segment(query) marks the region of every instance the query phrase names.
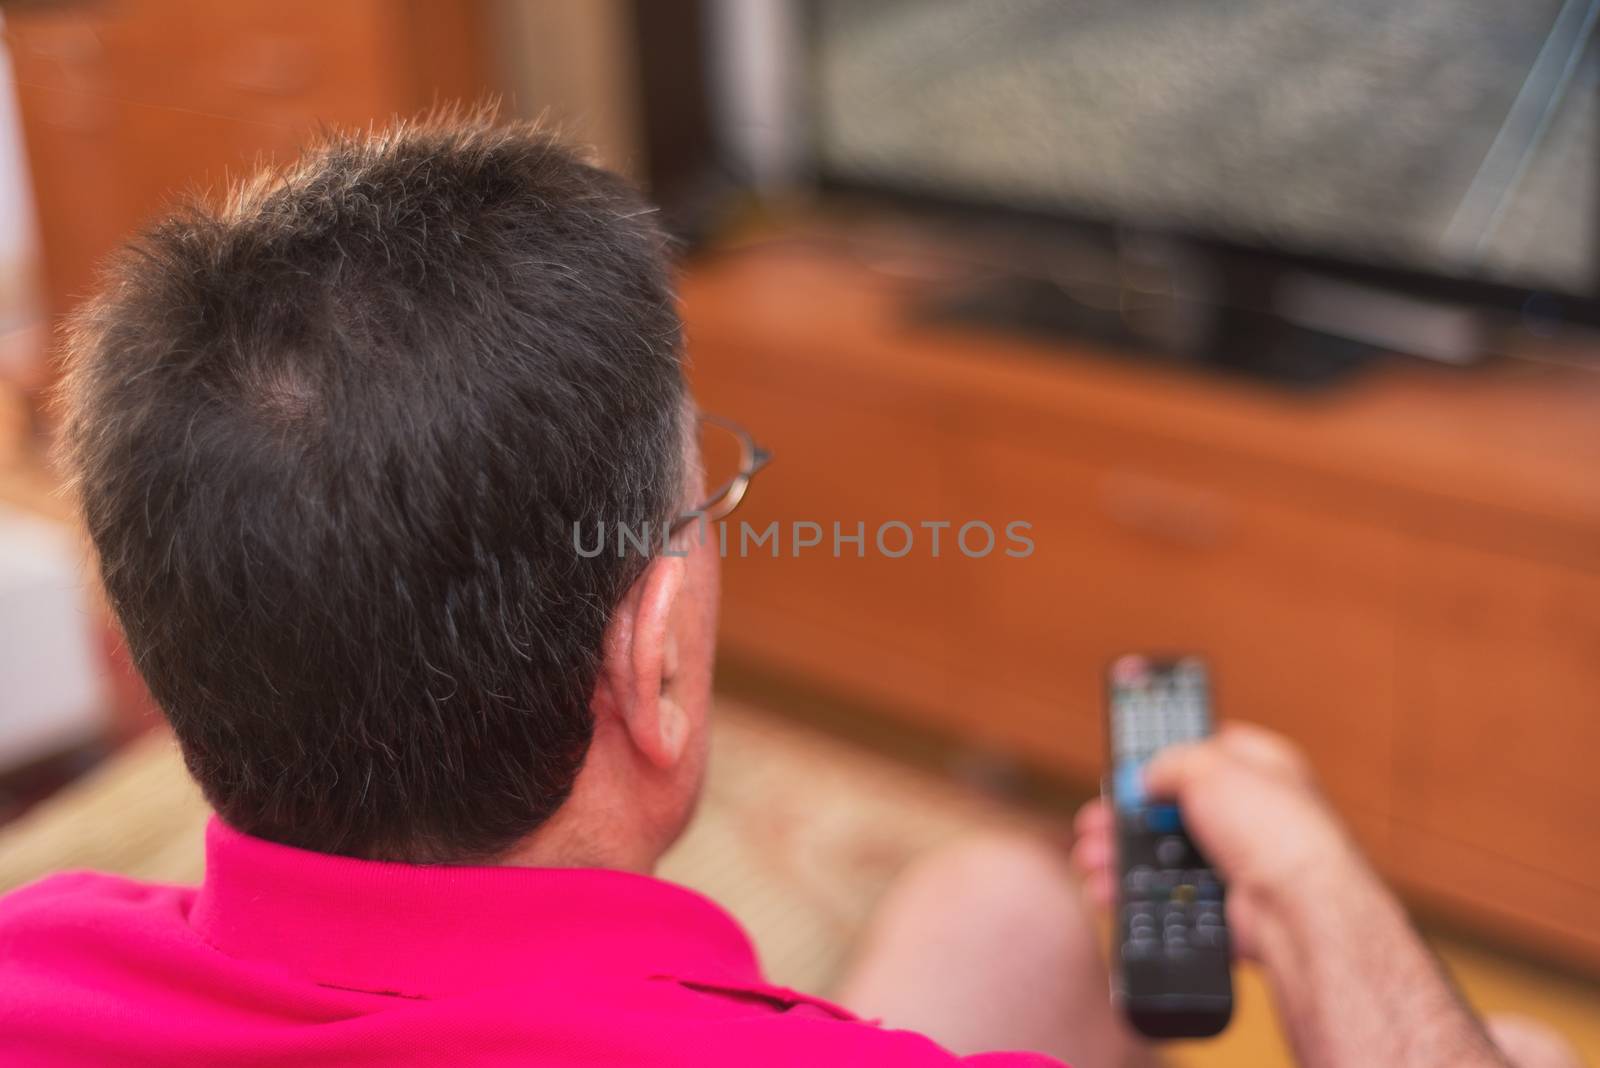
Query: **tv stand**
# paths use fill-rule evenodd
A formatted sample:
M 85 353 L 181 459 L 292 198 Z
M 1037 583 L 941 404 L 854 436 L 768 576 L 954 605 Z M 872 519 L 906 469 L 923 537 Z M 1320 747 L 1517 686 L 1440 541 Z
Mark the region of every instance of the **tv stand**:
M 1071 346 L 1088 346 L 1116 357 L 1239 374 L 1295 389 L 1315 390 L 1341 382 L 1383 353 L 1378 347 L 1302 326 L 1268 312 L 1232 308 L 1184 306 L 1180 301 L 1133 297 L 1112 286 L 1099 286 L 1087 292 L 1047 279 L 1017 273 L 965 281 L 956 288 L 942 287 L 913 304 L 912 314 L 931 324 L 978 326 Z M 1172 328 L 1171 323 L 1186 319 L 1194 326 Z
M 1308 751 L 1330 796 L 1379 867 L 1420 906 L 1600 975 L 1600 851 L 1593 849 L 1600 695 L 1600 368 L 1500 361 L 1470 368 L 1379 360 L 1335 389 L 1305 393 L 1121 358 L 1107 344 L 928 318 L 929 278 L 875 266 L 854 247 L 801 227 L 789 238 L 695 261 L 680 282 L 694 386 L 704 408 L 740 419 L 777 456 L 734 519 L 754 525 L 946 521 L 1029 522 L 1032 556 L 970 559 L 951 549 L 890 559 L 875 552 L 751 553 L 725 561 L 721 643 L 724 658 L 877 707 L 907 723 L 1033 764 L 1090 791 L 1103 770 L 1102 670 L 1112 656 L 1131 649 L 1193 649 L 1211 658 L 1220 717 L 1256 721 L 1291 735 Z

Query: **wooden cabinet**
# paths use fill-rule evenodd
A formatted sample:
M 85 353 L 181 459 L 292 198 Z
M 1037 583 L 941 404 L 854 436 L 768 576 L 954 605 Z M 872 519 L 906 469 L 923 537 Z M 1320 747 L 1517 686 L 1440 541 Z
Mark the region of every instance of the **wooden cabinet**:
M 1212 664 L 1218 713 L 1269 725 L 1295 738 L 1317 755 L 1319 771 L 1339 805 L 1374 851 L 1385 848 L 1392 776 L 1388 761 L 1395 640 L 1392 614 L 1397 544 L 1393 533 L 1315 516 L 1119 455 L 1111 435 L 1100 450 L 1058 449 L 997 439 L 975 439 L 961 452 L 962 498 L 979 515 L 1015 514 L 1033 521 L 1034 556 L 970 566 L 973 625 L 960 666 L 968 706 L 986 708 L 1006 726 L 996 733 L 1089 782 L 1104 766 L 1102 673 L 1114 655 L 1133 649 L 1201 651 Z
M 876 555 L 872 541 L 881 525 L 899 519 L 944 514 L 949 506 L 943 468 L 922 450 L 935 439 L 930 412 L 913 391 L 897 392 L 857 381 L 844 391 L 802 375 L 792 379 L 782 373 L 757 385 L 732 374 L 706 379 L 698 400 L 706 410 L 744 417 L 758 411 L 759 439 L 776 457 L 760 477 L 762 487 L 722 529 L 726 532 L 722 633 L 734 651 L 759 656 L 793 671 L 833 679 L 874 700 L 908 704 L 947 723 L 954 696 L 955 630 L 946 606 L 951 603 L 953 575 L 922 555 L 887 561 Z M 845 539 L 861 535 L 863 542 L 835 541 L 835 521 Z
M 1032 554 L 853 559 L 730 559 L 725 567 L 724 650 L 830 689 L 869 698 L 893 714 L 1038 763 L 1087 788 L 1103 767 L 1101 676 L 1108 658 L 1127 649 L 1201 650 L 1214 665 L 1219 714 L 1268 724 L 1299 740 L 1366 848 L 1416 902 L 1586 969 L 1600 971 L 1600 834 L 1595 824 L 1600 743 L 1600 478 L 1600 370 L 1520 363 L 1466 370 L 1393 363 L 1317 398 L 1139 364 L 1086 350 L 919 322 L 908 272 L 877 272 L 838 244 L 789 242 L 708 259 L 685 273 L 683 289 L 696 388 L 706 406 L 744 421 L 779 454 L 737 517 L 874 523 L 884 518 L 1031 523 Z
M 216 191 L 266 160 L 292 158 L 320 124 L 361 127 L 417 112 L 435 102 L 478 97 L 489 85 L 479 5 L 468 0 L 235 0 L 207 5 L 180 0 L 58 0 L 52 3 L 7 6 L 3 35 L 13 66 L 35 198 L 50 311 L 62 315 L 92 289 L 96 265 L 135 229 L 182 194 Z
M 1398 696 L 1395 838 L 1396 871 L 1406 882 L 1436 889 L 1443 903 L 1466 913 L 1488 913 L 1511 933 L 1525 932 L 1558 951 L 1575 940 L 1594 951 L 1600 944 L 1600 832 L 1595 822 L 1600 805 L 1600 575 L 1432 541 L 1417 540 L 1407 560 Z M 1438 872 L 1451 875 L 1434 886 Z

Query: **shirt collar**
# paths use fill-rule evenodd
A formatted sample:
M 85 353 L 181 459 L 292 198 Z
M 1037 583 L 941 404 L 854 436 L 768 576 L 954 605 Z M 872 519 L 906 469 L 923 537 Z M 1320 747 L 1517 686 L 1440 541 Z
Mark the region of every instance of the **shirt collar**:
M 596 978 L 670 977 L 715 983 L 741 984 L 761 981 L 753 949 L 739 925 L 715 903 L 692 891 L 651 877 L 610 870 L 427 866 L 358 860 L 297 849 L 248 836 L 213 818 L 206 830 L 206 874 L 190 913 L 190 924 L 206 942 L 230 956 L 272 964 L 325 985 L 418 997 L 438 996 L 496 986 Z

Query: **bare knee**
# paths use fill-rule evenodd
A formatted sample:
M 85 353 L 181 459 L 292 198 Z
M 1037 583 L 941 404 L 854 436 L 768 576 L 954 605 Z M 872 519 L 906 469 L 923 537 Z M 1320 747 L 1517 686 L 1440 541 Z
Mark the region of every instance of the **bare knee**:
M 1485 1026 L 1492 1040 L 1506 1059 L 1515 1068 L 1583 1068 L 1583 1061 L 1575 1048 L 1562 1036 L 1548 1025 L 1528 1017 L 1512 1014 L 1494 1014 L 1485 1018 Z
M 1037 1049 L 1077 1064 L 1119 1064 L 1127 1043 L 1110 1010 L 1096 936 L 1063 850 L 1044 839 L 1018 834 L 989 834 L 937 850 L 915 863 L 889 890 L 858 949 L 857 959 L 834 996 L 860 1014 L 927 1034 L 951 1050 L 964 1053 L 1003 1048 Z
M 1036 949 L 1059 948 L 1063 938 L 1075 943 L 1093 934 L 1074 875 L 1061 848 L 1041 837 L 1015 832 L 996 832 L 967 839 L 931 853 L 909 869 L 892 892 L 893 904 L 919 912 L 934 911 L 949 915 L 967 931 L 991 945 L 1031 946 Z

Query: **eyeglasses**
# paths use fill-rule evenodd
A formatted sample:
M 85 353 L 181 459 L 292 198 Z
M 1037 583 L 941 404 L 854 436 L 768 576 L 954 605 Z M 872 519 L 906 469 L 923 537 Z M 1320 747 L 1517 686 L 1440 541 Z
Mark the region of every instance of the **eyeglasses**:
M 734 421 L 702 413 L 698 418 L 699 459 L 708 487 L 707 497 L 695 510 L 676 519 L 671 528 L 674 535 L 695 521 L 714 522 L 732 513 L 742 501 L 755 474 L 771 461 L 772 453 L 756 443 L 748 431 Z

